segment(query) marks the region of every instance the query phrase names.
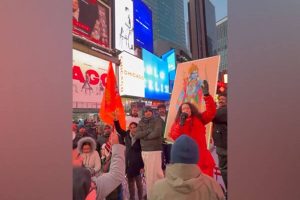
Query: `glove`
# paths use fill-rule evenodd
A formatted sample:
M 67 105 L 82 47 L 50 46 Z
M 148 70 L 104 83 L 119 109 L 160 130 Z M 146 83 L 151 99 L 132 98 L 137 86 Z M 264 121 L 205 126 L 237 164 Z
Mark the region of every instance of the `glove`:
M 183 126 L 188 116 L 188 114 L 184 112 L 182 114 L 181 112 L 180 119 L 180 126 Z
M 209 94 L 209 89 L 208 82 L 205 80 L 204 79 L 202 86 L 201 84 L 202 91 L 204 95 L 204 96 L 208 96 Z

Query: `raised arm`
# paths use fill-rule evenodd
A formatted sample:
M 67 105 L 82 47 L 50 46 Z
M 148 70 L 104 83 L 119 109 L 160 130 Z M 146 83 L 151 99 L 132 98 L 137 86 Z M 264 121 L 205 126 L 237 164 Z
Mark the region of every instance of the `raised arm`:
M 204 79 L 202 86 L 201 84 L 202 91 L 204 95 L 204 99 L 206 107 L 206 109 L 202 114 L 202 121 L 204 125 L 212 121 L 215 116 L 216 112 L 216 105 L 212 97 L 209 93 L 209 86 L 207 81 L 205 80 Z
M 105 173 L 98 177 L 97 178 L 93 178 L 93 181 L 95 181 L 97 186 L 97 199 L 103 199 L 121 184 L 125 177 L 125 146 L 120 144 L 116 144 L 112 146 L 112 155 L 110 169 L 108 173 Z
M 202 114 L 202 121 L 205 125 L 206 124 L 212 121 L 216 114 L 216 105 L 211 95 L 207 95 L 209 96 L 204 96 L 205 106 L 206 104 L 206 109 Z
M 125 137 L 127 134 L 127 132 L 123 129 L 120 127 L 120 124 L 118 120 L 114 120 L 114 124 L 117 132 L 123 137 Z
M 111 160 L 110 169 L 108 173 L 104 173 L 104 174 L 98 177 L 94 177 L 93 180 L 96 183 L 97 187 L 97 199 L 103 199 L 122 183 L 124 179 L 125 175 L 125 146 L 120 144 L 119 143 L 119 139 L 116 133 L 113 132 L 110 137 L 110 141 L 112 145 L 112 156 Z

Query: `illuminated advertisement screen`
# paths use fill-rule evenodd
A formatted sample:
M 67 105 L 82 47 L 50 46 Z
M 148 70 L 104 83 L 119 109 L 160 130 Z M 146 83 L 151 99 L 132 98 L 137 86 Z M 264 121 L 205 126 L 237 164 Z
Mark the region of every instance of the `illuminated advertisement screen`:
M 145 71 L 144 75 L 145 79 L 145 98 L 151 99 L 162 100 L 168 100 L 170 99 L 169 86 L 168 65 L 168 63 L 150 52 L 144 49 L 142 49 L 142 55 L 144 63 Z
M 90 55 L 77 50 L 73 49 L 73 65 L 72 69 L 73 73 L 72 79 L 73 95 L 73 102 L 100 103 L 102 98 L 106 83 L 106 80 L 109 63 L 108 61 Z M 113 63 L 113 69 L 115 66 Z
M 73 33 L 74 35 L 90 42 L 94 43 L 99 46 L 107 48 L 111 48 L 111 26 L 110 28 L 111 20 L 111 8 L 100 0 L 73 0 Z
M 115 48 L 121 51 L 125 51 L 129 53 L 134 54 L 134 30 L 133 9 L 133 1 L 131 0 L 115 0 Z
M 120 61 L 119 72 L 119 91 L 121 96 L 125 95 L 139 97 L 145 97 L 144 70 L 144 61 L 126 52 L 122 52 L 119 56 Z
M 152 18 L 152 13 L 150 9 L 140 0 L 134 0 L 134 32 L 135 38 L 134 43 L 135 41 L 135 46 L 138 46 L 147 50 L 151 52 L 153 52 L 153 39 Z
M 163 60 L 167 62 L 168 64 L 169 79 L 170 83 L 170 91 L 171 93 L 173 88 L 176 72 L 176 57 L 175 50 L 173 49 L 169 51 L 161 56 Z

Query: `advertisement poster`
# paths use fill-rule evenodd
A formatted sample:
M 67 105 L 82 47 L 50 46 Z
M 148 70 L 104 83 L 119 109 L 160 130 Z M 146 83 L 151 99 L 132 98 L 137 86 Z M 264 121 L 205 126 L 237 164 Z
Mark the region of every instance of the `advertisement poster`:
M 133 1 L 131 0 L 115 0 L 115 48 L 121 51 L 125 51 L 129 53 L 134 54 L 134 29 L 133 8 Z
M 174 123 L 177 112 L 180 105 L 184 102 L 190 102 L 194 104 L 198 109 L 201 113 L 205 111 L 205 103 L 204 101 L 201 87 L 203 80 L 207 80 L 209 85 L 209 93 L 214 97 L 216 94 L 217 80 L 220 60 L 220 56 L 211 57 L 182 63 L 177 64 L 176 77 L 172 94 L 170 102 L 169 111 L 166 125 L 165 134 L 165 138 L 167 138 L 172 125 Z M 206 124 L 206 135 L 208 147 L 210 143 L 212 123 Z
M 109 62 L 101 59 L 97 57 L 92 56 L 76 50 L 73 50 L 73 65 L 72 69 L 73 73 L 73 103 L 75 102 L 96 103 L 100 103 L 104 90 L 106 83 L 107 72 L 109 64 Z
M 111 20 L 111 8 L 100 0 L 73 0 L 73 34 L 81 38 L 94 43 L 102 47 L 111 48 L 111 26 L 110 28 Z
M 145 89 L 144 68 L 144 61 L 126 52 L 122 52 L 119 56 L 120 61 L 119 72 L 119 78 L 120 96 L 125 96 L 145 97 Z
M 145 49 L 151 52 L 153 52 L 153 37 L 152 18 L 152 14 L 151 10 L 147 7 L 147 5 L 140 0 L 134 0 L 134 27 L 135 45 Z
M 167 62 L 148 51 L 144 49 L 142 49 L 142 55 L 144 63 L 145 69 L 145 98 L 159 100 L 170 100 L 169 81 L 168 68 L 168 64 Z

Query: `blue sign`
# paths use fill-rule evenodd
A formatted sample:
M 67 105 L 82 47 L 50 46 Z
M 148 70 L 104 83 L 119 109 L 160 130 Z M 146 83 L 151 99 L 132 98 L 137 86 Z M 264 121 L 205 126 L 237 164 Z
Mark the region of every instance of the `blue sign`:
M 151 52 L 153 52 L 153 38 L 152 17 L 152 13 L 150 9 L 140 0 L 134 0 L 134 24 L 135 46 L 138 46 L 147 50 Z
M 168 64 L 168 68 L 170 84 L 170 92 L 172 92 L 175 78 L 176 70 L 176 57 L 175 50 L 173 49 L 169 51 L 161 56 L 163 60 L 167 62 Z
M 168 100 L 170 99 L 169 86 L 168 65 L 168 63 L 150 52 L 144 49 L 142 49 L 142 55 L 144 63 L 145 70 L 144 74 L 145 82 L 145 98 L 159 100 Z

